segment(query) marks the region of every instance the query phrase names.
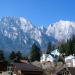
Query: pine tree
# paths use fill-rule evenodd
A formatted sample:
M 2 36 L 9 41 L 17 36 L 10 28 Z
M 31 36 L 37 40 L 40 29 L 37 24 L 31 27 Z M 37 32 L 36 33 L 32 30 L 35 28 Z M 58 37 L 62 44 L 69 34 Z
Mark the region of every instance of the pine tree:
M 71 54 L 74 54 L 75 56 L 75 35 L 73 35 L 70 43 L 70 48 Z
M 46 54 L 50 54 L 50 53 L 52 50 L 52 45 L 50 41 L 48 44 L 48 45 Z
M 17 60 L 19 60 L 23 58 L 22 55 L 22 54 L 19 50 L 16 54 Z
M 14 60 L 16 58 L 16 54 L 13 50 L 10 54 L 9 58 L 10 60 Z
M 64 54 L 66 54 L 68 50 L 68 44 L 64 43 L 63 42 L 59 48 L 59 52 L 62 54 L 66 53 Z
M 60 53 L 64 53 L 68 56 L 69 55 L 73 55 L 74 54 L 75 56 L 75 36 L 71 36 L 73 37 L 68 40 L 67 41 L 67 42 L 61 44 L 59 48 Z
M 0 60 L 4 60 L 4 54 L 2 50 L 0 50 Z
M 35 60 L 40 61 L 40 57 L 41 53 L 40 48 L 34 43 L 32 46 L 30 54 L 30 61 L 32 62 L 33 61 L 37 61 Z

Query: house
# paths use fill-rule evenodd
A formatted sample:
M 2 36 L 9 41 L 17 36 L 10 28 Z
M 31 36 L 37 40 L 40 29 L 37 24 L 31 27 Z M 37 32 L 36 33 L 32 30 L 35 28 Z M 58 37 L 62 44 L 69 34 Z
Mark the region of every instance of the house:
M 41 63 L 46 62 L 53 62 L 54 60 L 54 58 L 49 54 L 43 54 L 40 59 L 40 61 Z
M 12 63 L 8 65 L 9 64 L 5 61 L 0 61 L 0 75 L 42 75 L 43 74 L 43 70 L 39 67 L 33 65 L 27 62 L 28 61 L 21 60 L 21 62 L 20 63 L 16 63 L 12 62 Z
M 65 58 L 65 62 L 68 67 L 75 67 L 75 56 L 71 55 L 70 55 L 66 57 Z
M 8 65 L 7 61 L 0 61 L 0 75 L 10 75 L 8 71 L 7 70 Z
M 68 69 L 67 71 L 68 67 L 67 69 L 65 68 L 62 69 L 55 74 L 58 75 L 72 75 Z
M 26 60 L 20 60 L 21 63 L 23 63 L 27 64 L 29 62 Z
M 70 74 L 69 70 L 68 70 L 66 65 L 65 64 L 61 64 L 61 65 L 56 66 L 54 70 L 52 71 L 52 75 L 70 75 Z
M 68 69 L 71 75 L 75 75 L 75 67 L 68 67 Z
M 43 74 L 43 70 L 40 68 L 33 65 L 29 63 L 26 64 L 22 63 L 13 63 L 13 75 L 42 75 Z
M 50 54 L 42 54 L 41 59 L 40 57 L 40 61 L 41 63 L 49 61 L 49 62 L 53 62 L 60 54 L 58 49 L 53 50 Z
M 59 75 L 75 75 L 75 67 L 66 67 L 68 68 L 63 68 L 56 73 L 54 74 Z
M 55 56 L 59 56 L 60 54 L 59 50 L 57 49 L 56 49 L 52 51 L 51 54 L 52 55 L 55 57 Z
M 59 65 L 56 67 L 55 68 L 52 72 L 52 75 L 75 75 L 75 67 L 67 67 L 66 64 L 63 64 Z

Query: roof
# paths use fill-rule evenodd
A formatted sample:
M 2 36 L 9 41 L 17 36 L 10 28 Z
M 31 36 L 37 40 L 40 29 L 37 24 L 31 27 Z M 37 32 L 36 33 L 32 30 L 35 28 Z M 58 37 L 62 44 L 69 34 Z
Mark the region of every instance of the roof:
M 56 69 L 52 72 L 56 74 L 65 68 L 66 68 L 65 64 L 63 64 L 57 67 L 54 68 Z
M 45 59 L 45 61 L 49 61 L 53 62 L 54 60 L 53 56 L 49 54 L 44 54 L 41 56 L 41 60 Z
M 75 75 L 75 67 L 68 67 L 69 72 L 70 70 L 71 75 Z
M 34 65 L 38 67 L 42 68 L 42 64 L 38 61 L 34 61 L 33 63 L 32 61 L 32 65 Z
M 56 74 L 64 70 L 64 69 L 68 70 L 71 74 L 71 75 L 75 75 L 75 67 L 66 67 L 66 65 L 61 65 L 61 66 L 57 68 L 52 72 L 55 74 Z
M 29 62 L 26 60 L 20 60 L 20 62 L 25 63 L 25 64 Z
M 49 59 L 52 63 L 54 60 L 54 59 L 50 54 L 47 58 L 47 62 Z
M 22 63 L 16 63 L 12 64 L 14 65 L 16 70 L 29 71 L 44 71 L 42 69 L 33 65 L 29 63 L 26 64 Z
M 57 55 L 58 57 L 60 54 L 58 50 L 58 49 L 56 49 L 52 51 L 51 54 L 55 56 Z
M 66 60 L 64 61 L 69 60 L 71 59 L 71 60 L 74 59 L 75 59 L 75 56 L 71 55 L 68 56 L 64 59 Z
M 6 71 L 7 69 L 7 62 L 5 61 L 0 61 L 0 71 Z

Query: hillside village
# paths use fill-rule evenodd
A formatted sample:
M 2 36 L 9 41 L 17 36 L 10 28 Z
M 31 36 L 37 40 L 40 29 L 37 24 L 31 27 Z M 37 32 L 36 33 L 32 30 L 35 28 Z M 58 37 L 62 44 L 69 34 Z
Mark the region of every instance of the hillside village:
M 75 75 L 75 0 L 0 0 L 0 75 Z
M 58 48 L 54 48 L 54 47 L 49 41 L 48 45 L 47 50 L 43 52 L 40 50 L 39 46 L 38 46 L 34 43 L 32 46 L 31 51 L 30 49 L 30 54 L 27 54 L 29 55 L 24 57 L 20 51 L 14 52 L 16 51 L 13 51 L 10 53 L 8 58 L 6 59 L 4 56 L 4 55 L 3 51 L 0 51 L 0 75 L 75 75 L 75 50 L 74 52 L 75 48 L 74 46 L 75 46 L 74 42 L 75 44 L 75 38 L 73 37 L 69 42 L 69 40 L 63 44 L 61 44 Z
M 0 75 L 75 75 L 75 56 L 74 55 L 70 55 L 63 58 L 61 53 L 60 53 L 58 49 L 56 49 L 50 52 L 52 53 L 49 54 L 43 53 L 40 58 L 40 61 L 37 61 L 37 60 L 33 62 L 29 62 L 29 61 L 25 59 L 21 60 L 23 59 L 20 59 L 19 62 L 17 58 L 15 59 L 10 63 L 9 63 L 6 61 L 0 61 Z M 61 60 L 59 60 L 59 57 L 61 57 Z

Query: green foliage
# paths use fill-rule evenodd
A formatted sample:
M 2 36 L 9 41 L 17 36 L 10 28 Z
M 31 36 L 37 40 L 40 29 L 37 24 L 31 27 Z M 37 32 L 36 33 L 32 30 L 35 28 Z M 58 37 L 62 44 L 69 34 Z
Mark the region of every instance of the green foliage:
M 0 50 L 0 60 L 4 60 L 4 54 L 2 50 Z
M 20 62 L 20 59 L 24 58 L 22 56 L 22 54 L 19 50 L 16 54 L 13 50 L 10 54 L 9 59 L 10 59 L 9 62 L 13 61 L 18 62 Z
M 23 58 L 23 57 L 21 52 L 19 50 L 16 54 L 17 61 L 21 61 L 19 60 Z
M 16 58 L 16 54 L 13 50 L 10 54 L 9 59 L 12 60 Z
M 72 38 L 68 40 L 67 41 L 67 42 L 61 44 L 59 48 L 60 53 L 65 53 L 66 57 L 68 55 L 73 55 L 74 54 L 75 56 L 75 36 L 72 36 Z
M 23 59 L 28 60 L 29 60 L 28 57 L 29 56 L 24 56 Z
M 32 46 L 30 54 L 30 61 L 32 62 L 33 61 L 37 61 L 35 60 L 40 61 L 41 52 L 39 47 L 34 43 Z
M 51 42 L 48 43 L 47 52 L 45 53 L 49 54 L 52 50 L 52 46 Z
M 62 43 L 60 47 L 59 48 L 59 52 L 63 54 L 66 53 L 64 54 L 68 55 L 69 47 L 70 46 L 66 43 Z

